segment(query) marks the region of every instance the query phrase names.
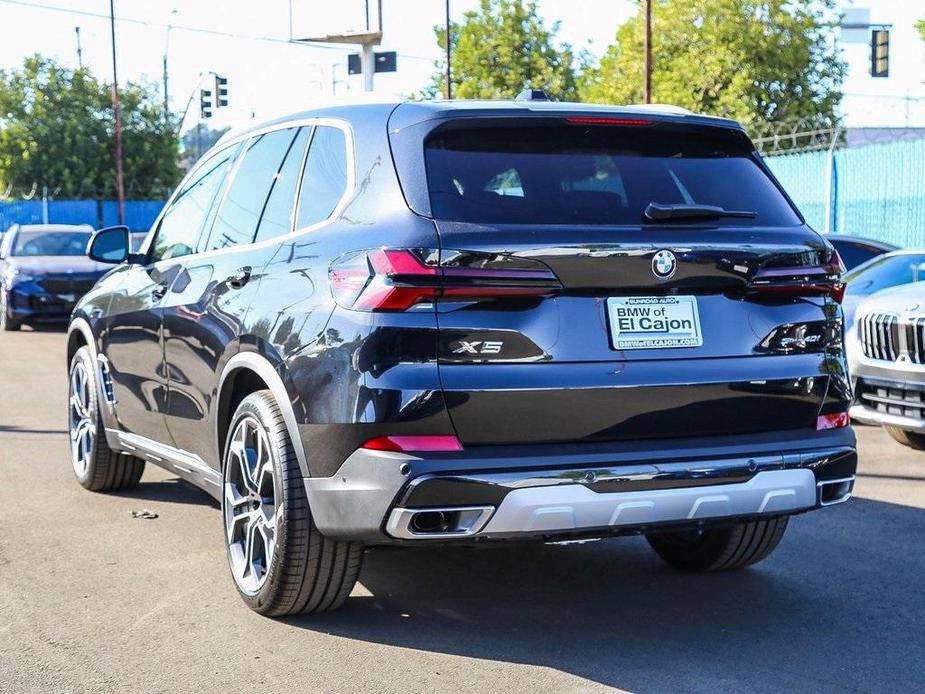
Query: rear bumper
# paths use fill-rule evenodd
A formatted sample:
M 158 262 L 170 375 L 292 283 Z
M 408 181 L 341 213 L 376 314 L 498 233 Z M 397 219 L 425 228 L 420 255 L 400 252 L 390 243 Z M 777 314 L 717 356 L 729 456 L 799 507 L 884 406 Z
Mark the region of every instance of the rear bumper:
M 851 494 L 857 462 L 854 434 L 850 428 L 820 432 L 796 431 L 700 439 L 572 446 L 484 447 L 459 453 L 426 456 L 362 450 L 353 453 L 333 477 L 304 480 L 315 522 L 324 534 L 375 544 L 429 541 L 462 541 L 517 538 L 542 539 L 641 532 L 662 525 L 694 526 L 725 519 L 798 513 L 847 500 Z M 420 513 L 443 513 L 448 523 L 440 532 L 419 532 L 414 519 Z

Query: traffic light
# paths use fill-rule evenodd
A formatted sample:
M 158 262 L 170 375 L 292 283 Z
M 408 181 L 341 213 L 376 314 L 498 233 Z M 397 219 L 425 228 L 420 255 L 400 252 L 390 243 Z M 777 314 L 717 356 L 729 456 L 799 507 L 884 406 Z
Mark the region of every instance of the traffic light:
M 228 90 L 227 86 L 228 82 L 227 78 L 215 74 L 215 90 L 216 100 L 215 102 L 216 108 L 227 107 L 228 105 Z
M 876 29 L 871 31 L 871 58 L 870 73 L 872 77 L 889 77 L 889 43 L 890 33 L 888 29 Z
M 212 97 L 212 90 L 200 89 L 200 110 L 201 118 L 204 119 L 211 118 L 213 114 L 212 111 L 213 106 Z

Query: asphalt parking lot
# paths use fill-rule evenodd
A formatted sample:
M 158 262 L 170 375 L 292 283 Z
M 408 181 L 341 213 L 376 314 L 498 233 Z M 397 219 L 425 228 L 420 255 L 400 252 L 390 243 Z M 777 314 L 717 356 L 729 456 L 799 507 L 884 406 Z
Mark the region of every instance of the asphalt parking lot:
M 64 422 L 66 379 L 63 332 L 25 332 L 0 335 L 0 493 L 0 692 L 173 691 L 572 691 L 893 691 L 922 690 L 925 675 L 925 454 L 905 449 L 877 428 L 859 428 L 861 463 L 855 498 L 850 503 L 794 519 L 778 551 L 766 562 L 740 573 L 689 576 L 665 567 L 639 538 L 564 545 L 505 546 L 491 549 L 370 550 L 357 587 L 341 612 L 275 622 L 250 612 L 236 594 L 225 564 L 218 507 L 203 493 L 150 466 L 137 491 L 108 495 L 85 492 L 73 479 L 66 448 Z M 156 520 L 133 519 L 132 510 L 157 512 Z

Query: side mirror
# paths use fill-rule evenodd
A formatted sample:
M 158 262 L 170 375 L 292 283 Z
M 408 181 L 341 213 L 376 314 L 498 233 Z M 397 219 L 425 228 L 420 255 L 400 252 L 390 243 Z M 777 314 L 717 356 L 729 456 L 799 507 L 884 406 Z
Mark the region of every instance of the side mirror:
M 128 227 L 120 225 L 103 228 L 94 233 L 87 247 L 87 255 L 93 260 L 104 263 L 116 264 L 133 259 L 130 242 L 130 233 Z

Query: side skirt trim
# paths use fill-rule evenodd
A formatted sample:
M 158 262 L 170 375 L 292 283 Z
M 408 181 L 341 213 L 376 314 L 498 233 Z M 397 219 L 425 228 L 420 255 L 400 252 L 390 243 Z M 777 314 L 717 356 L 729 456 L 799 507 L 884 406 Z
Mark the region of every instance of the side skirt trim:
M 175 472 L 183 478 L 205 491 L 218 500 L 221 498 L 221 474 L 212 468 L 199 456 L 163 443 L 155 441 L 139 435 L 112 429 L 106 429 L 107 440 L 115 440 L 117 449 L 130 453 L 171 472 Z

